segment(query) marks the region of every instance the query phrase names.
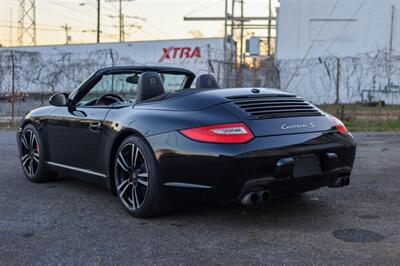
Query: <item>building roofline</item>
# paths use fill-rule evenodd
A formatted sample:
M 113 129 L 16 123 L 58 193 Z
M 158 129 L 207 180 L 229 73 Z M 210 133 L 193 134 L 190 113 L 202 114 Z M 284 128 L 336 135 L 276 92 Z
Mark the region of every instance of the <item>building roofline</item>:
M 127 45 L 131 44 L 144 43 L 158 42 L 171 41 L 183 41 L 204 40 L 223 40 L 223 37 L 208 37 L 206 38 L 190 38 L 170 39 L 148 40 L 137 41 L 123 42 L 109 42 L 91 43 L 87 43 L 65 44 L 48 44 L 44 45 L 28 46 L 6 46 L 0 47 L 0 50 L 15 49 L 33 48 L 54 47 L 63 47 L 84 46 L 89 46 L 108 45 L 112 44 L 121 45 L 125 44 Z

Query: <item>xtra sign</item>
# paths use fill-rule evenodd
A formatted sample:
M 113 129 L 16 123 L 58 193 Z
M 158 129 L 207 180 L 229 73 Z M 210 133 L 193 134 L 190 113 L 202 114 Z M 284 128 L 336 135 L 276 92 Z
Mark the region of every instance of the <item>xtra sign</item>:
M 193 48 L 189 47 L 175 47 L 163 48 L 163 54 L 159 60 L 159 64 L 169 59 L 177 59 L 177 58 L 181 59 L 200 58 L 201 54 L 200 47 L 199 48 L 198 46 Z

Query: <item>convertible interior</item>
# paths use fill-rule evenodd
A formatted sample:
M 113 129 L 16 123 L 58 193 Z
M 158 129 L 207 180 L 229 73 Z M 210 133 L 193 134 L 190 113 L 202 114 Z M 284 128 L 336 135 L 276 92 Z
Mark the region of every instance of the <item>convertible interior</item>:
M 220 88 L 217 81 L 213 75 L 209 74 L 204 74 L 200 75 L 196 78 L 195 82 L 187 83 L 187 77 L 181 74 L 179 75 L 168 74 L 151 71 L 140 73 L 129 73 L 105 75 L 97 83 L 79 103 L 80 106 L 102 106 L 125 105 L 141 102 L 158 101 L 171 98 L 188 93 L 192 93 L 198 90 L 211 89 L 216 89 Z M 193 83 L 196 85 L 191 87 Z

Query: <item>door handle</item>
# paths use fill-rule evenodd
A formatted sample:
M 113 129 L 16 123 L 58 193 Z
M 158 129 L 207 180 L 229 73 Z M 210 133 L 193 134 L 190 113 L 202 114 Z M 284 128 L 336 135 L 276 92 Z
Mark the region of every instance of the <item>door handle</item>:
M 101 127 L 101 123 L 99 122 L 92 122 L 94 123 L 90 123 L 89 128 L 91 131 L 98 131 Z

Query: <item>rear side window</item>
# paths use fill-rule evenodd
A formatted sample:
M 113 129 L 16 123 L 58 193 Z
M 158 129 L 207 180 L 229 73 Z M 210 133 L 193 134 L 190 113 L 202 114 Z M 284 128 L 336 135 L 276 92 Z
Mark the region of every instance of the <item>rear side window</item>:
M 186 77 L 185 75 L 169 74 L 165 74 L 161 73 L 160 75 L 163 82 L 164 88 L 166 92 L 173 92 L 182 89 L 186 81 Z

